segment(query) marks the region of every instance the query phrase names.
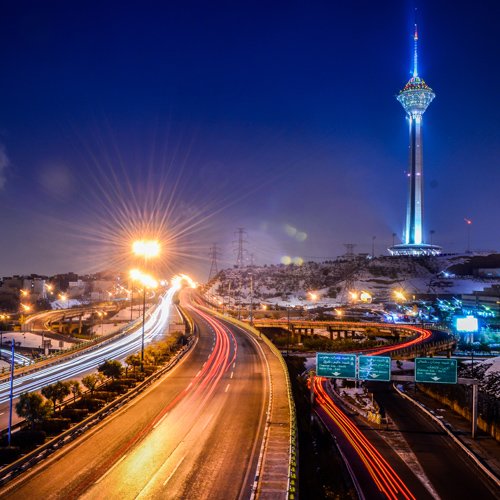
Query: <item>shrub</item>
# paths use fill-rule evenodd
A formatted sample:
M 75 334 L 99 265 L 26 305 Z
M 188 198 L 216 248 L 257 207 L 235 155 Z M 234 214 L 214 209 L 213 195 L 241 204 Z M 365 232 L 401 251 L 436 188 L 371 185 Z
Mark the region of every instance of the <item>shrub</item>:
M 61 413 L 64 418 L 68 418 L 73 422 L 78 422 L 82 420 L 88 416 L 89 412 L 90 411 L 86 408 L 65 408 Z
M 18 447 L 23 451 L 32 449 L 41 444 L 45 441 L 46 437 L 46 432 L 39 430 L 22 430 L 12 434 L 11 441 L 12 445 Z
M 103 390 L 101 391 L 95 391 L 93 396 L 97 399 L 103 400 L 106 402 L 112 401 L 116 396 L 116 394 L 112 392 Z
M 128 388 L 127 384 L 123 384 L 121 380 L 116 380 L 106 384 L 105 390 L 115 393 L 122 394 L 126 392 Z
M 94 412 L 98 410 L 104 406 L 106 402 L 105 400 L 96 398 L 85 398 L 81 400 L 81 403 L 82 407 L 88 409 L 89 412 Z
M 67 429 L 70 425 L 71 420 L 68 418 L 50 418 L 45 420 L 42 425 L 42 429 L 46 431 L 49 434 L 56 435 Z
M 0 447 L 0 464 L 6 464 L 10 463 L 14 461 L 20 456 L 21 452 L 20 448 L 13 446 L 9 446 L 11 447 L 5 446 L 7 447 Z

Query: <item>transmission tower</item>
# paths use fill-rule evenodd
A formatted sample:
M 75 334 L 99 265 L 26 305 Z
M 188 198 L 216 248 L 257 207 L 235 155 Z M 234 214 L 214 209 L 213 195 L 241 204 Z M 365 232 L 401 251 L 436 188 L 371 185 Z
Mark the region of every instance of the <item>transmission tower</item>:
M 238 228 L 235 234 L 237 237 L 237 241 L 233 243 L 237 243 L 236 252 L 237 255 L 236 260 L 236 268 L 240 268 L 244 267 L 244 263 L 245 259 L 246 251 L 244 248 L 244 244 L 248 243 L 245 237 L 247 234 L 244 228 Z
M 212 247 L 210 247 L 209 255 L 211 259 L 211 265 L 208 280 L 209 281 L 218 274 L 218 267 L 217 260 L 220 256 L 220 250 L 216 243 L 214 243 Z
M 344 255 L 348 260 L 352 260 L 354 257 L 354 249 L 356 246 L 356 244 L 350 243 L 343 244 L 345 245 L 346 251 Z

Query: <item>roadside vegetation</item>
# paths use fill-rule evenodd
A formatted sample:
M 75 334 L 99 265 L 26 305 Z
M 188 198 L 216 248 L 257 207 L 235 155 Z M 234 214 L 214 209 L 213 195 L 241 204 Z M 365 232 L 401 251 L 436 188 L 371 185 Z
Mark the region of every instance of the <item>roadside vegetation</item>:
M 40 392 L 22 393 L 15 405 L 15 410 L 18 416 L 24 419 L 20 429 L 12 433 L 10 446 L 9 447 L 6 433 L 0 437 L 0 466 L 12 462 L 21 456 L 80 422 L 135 386 L 166 364 L 183 344 L 185 339 L 181 332 L 173 332 L 167 339 L 147 347 L 144 352 L 144 362 L 141 370 L 141 354 L 132 354 L 127 357 L 124 364 L 116 360 L 109 360 L 100 365 L 95 373 L 88 374 L 80 380 L 59 381 L 44 387 Z

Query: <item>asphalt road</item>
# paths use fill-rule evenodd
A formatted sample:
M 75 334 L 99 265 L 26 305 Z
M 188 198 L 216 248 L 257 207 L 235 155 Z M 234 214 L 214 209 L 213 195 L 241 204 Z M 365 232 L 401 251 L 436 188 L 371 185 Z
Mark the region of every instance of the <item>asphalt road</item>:
M 485 500 L 497 498 L 485 483 L 484 478 L 465 455 L 453 442 L 445 432 L 407 400 L 397 395 L 391 384 L 377 383 L 371 383 L 369 389 L 374 392 L 375 399 L 385 410 L 394 422 L 416 459 L 415 466 L 408 464 L 407 469 L 414 473 L 421 468 L 435 493 L 443 500 L 450 499 L 454 500 L 475 498 Z M 369 439 L 377 441 L 380 451 L 384 454 L 394 454 L 394 443 L 384 443 L 376 439 L 373 433 L 369 432 Z M 410 480 L 407 472 L 402 472 L 402 478 Z M 382 431 L 381 434 L 390 434 L 392 431 Z
M 238 331 L 232 332 L 200 314 L 194 314 L 200 333 L 199 341 L 188 356 L 167 375 L 131 403 L 66 447 L 16 480 L 6 485 L 0 493 L 1 498 L 132 498 L 225 498 L 248 498 L 254 478 L 263 431 L 268 390 L 263 363 L 254 342 Z

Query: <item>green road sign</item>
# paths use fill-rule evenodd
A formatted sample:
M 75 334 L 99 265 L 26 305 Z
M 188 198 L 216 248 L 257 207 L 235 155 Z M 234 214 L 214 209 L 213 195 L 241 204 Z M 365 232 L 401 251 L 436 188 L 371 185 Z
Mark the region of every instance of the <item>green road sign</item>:
M 317 376 L 336 378 L 349 378 L 356 379 L 356 354 L 332 353 L 317 353 Z
M 391 357 L 360 355 L 359 355 L 358 358 L 358 378 L 361 380 L 390 381 L 391 377 Z
M 415 381 L 422 383 L 438 383 L 457 384 L 457 359 L 439 358 L 415 358 Z

